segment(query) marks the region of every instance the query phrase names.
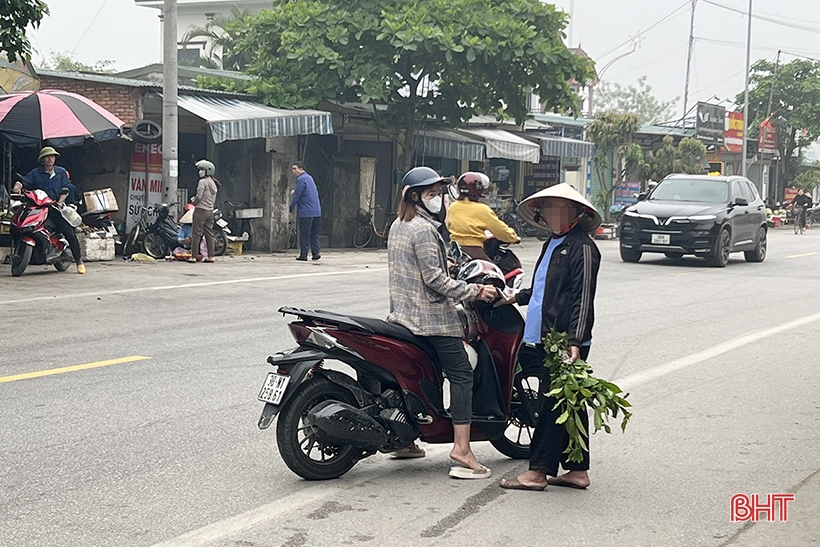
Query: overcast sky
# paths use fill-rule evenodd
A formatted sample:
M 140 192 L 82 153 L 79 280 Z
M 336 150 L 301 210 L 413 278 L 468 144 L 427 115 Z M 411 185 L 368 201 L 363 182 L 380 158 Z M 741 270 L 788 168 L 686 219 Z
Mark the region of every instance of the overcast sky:
M 641 33 L 640 47 L 633 53 L 613 63 L 603 74 L 603 79 L 629 85 L 645 74 L 659 99 L 667 100 L 683 96 L 689 25 L 689 0 L 553 0 L 554 4 L 568 11 L 574 2 L 573 46 L 581 45 L 598 63 L 599 71 L 617 56 L 630 51 L 629 40 Z M 125 70 L 160 61 L 159 10 L 136 6 L 132 0 L 47 0 L 51 13 L 37 31 L 30 33 L 32 44 L 39 54 L 35 54 L 35 64 L 52 51 L 70 51 L 77 60 L 90 64 L 100 60 L 113 60 L 116 70 Z M 748 0 L 698 0 L 695 23 L 696 42 L 692 63 L 689 101 L 732 98 L 742 90 L 745 55 L 746 17 L 713 4 L 718 4 L 742 11 L 748 9 Z M 774 60 L 778 49 L 785 50 L 784 61 L 793 60 L 796 54 L 820 59 L 820 0 L 754 0 L 755 13 L 791 26 L 753 18 L 752 59 L 767 58 Z

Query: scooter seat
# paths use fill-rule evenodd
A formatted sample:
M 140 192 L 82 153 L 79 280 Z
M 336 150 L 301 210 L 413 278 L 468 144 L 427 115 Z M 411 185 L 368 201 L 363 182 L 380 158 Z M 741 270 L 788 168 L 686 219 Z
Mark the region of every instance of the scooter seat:
M 280 313 L 295 315 L 304 318 L 316 319 L 338 325 L 343 329 L 353 329 L 362 331 L 366 333 L 379 335 L 404 341 L 414 345 L 420 349 L 438 366 L 438 358 L 437 353 L 431 343 L 422 337 L 417 336 L 404 326 L 379 319 L 344 315 L 322 310 L 309 310 L 287 307 L 279 308 Z

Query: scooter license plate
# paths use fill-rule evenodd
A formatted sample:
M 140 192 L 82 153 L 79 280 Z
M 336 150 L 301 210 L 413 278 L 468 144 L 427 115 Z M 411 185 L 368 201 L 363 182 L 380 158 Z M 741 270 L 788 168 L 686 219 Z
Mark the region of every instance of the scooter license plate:
M 224 228 L 228 226 L 228 222 L 223 219 L 218 219 L 216 222 L 219 227 Z
M 263 385 L 257 400 L 272 404 L 278 405 L 283 397 L 290 380 L 290 376 L 281 375 L 273 372 L 269 372 Z

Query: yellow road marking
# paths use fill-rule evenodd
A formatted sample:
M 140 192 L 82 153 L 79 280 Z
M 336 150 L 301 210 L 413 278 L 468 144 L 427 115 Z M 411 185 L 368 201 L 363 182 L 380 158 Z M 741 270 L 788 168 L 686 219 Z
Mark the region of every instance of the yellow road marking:
M 810 256 L 816 255 L 820 254 L 820 252 L 810 252 L 812 253 L 808 253 L 793 255 L 786 257 L 788 258 L 796 258 Z
M 126 357 L 89 363 L 71 366 L 44 370 L 8 376 L 0 377 L 0 383 L 10 382 L 64 373 L 101 367 L 150 359 L 150 357 L 144 356 L 130 356 Z

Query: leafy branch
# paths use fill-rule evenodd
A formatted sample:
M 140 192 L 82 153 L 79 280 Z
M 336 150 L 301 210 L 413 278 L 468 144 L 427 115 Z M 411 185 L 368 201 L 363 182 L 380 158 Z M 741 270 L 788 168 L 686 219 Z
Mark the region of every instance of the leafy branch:
M 619 412 L 623 415 L 621 428 L 624 432 L 632 413 L 626 409 L 632 406 L 627 400 L 629 394 L 619 395 L 623 391 L 616 385 L 591 375 L 593 371 L 589 364 L 580 359 L 571 364 L 568 359 L 569 351 L 568 336 L 553 329 L 543 340 L 547 356 L 543 365 L 550 370 L 551 381 L 546 396 L 556 398 L 557 402 L 553 408 L 563 411 L 556 420 L 556 424 L 563 424 L 569 436 L 569 443 L 564 453 L 568 454 L 568 461 L 579 462 L 583 461 L 583 451 L 589 450 L 584 439 L 587 435 L 582 420 L 582 413 L 586 413 L 588 408 L 592 409 L 594 432 L 604 429 L 608 433 L 612 433 L 608 423 L 610 415 L 617 419 Z

